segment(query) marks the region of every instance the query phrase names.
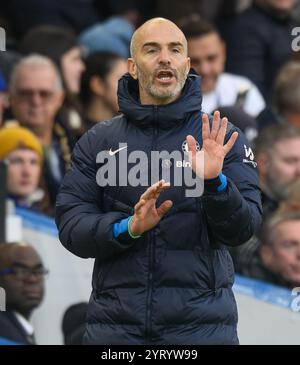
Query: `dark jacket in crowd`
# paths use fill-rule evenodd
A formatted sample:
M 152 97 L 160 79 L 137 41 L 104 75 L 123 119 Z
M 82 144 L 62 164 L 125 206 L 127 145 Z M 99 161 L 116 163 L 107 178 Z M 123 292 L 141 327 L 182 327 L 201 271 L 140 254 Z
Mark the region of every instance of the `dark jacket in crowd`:
M 293 26 L 291 19 L 288 17 L 281 17 L 275 13 L 272 13 L 254 5 L 233 19 L 230 19 L 221 25 L 221 32 L 227 44 L 227 68 L 228 72 L 239 74 L 247 77 L 256 84 L 266 99 L 269 100 L 273 82 L 280 68 L 288 59 L 291 54 L 291 47 L 292 39 L 291 30 Z
M 202 145 L 201 110 L 201 97 L 199 76 L 190 74 L 183 90 L 181 97 L 174 102 L 164 106 L 140 105 L 137 84 L 127 73 L 120 81 L 118 94 L 120 110 L 123 114 L 107 122 L 100 123 L 86 133 L 77 144 L 73 153 L 71 169 L 67 173 L 61 186 L 56 205 L 56 218 L 61 242 L 69 251 L 83 258 L 95 258 L 93 278 L 93 289 L 90 299 L 87 318 L 87 327 L 84 339 L 85 344 L 237 344 L 237 309 L 232 290 L 234 275 L 232 261 L 226 247 L 239 245 L 248 240 L 259 227 L 261 219 L 261 205 L 257 173 L 251 161 L 245 157 L 246 140 L 241 131 L 232 151 L 225 158 L 223 173 L 227 176 L 228 184 L 224 191 L 216 192 L 212 181 L 206 182 L 204 195 L 200 197 L 185 197 L 185 186 L 174 186 L 172 173 L 170 179 L 171 186 L 158 200 L 158 205 L 170 198 L 174 205 L 156 227 L 145 233 L 138 239 L 132 239 L 126 232 L 114 239 L 113 224 L 133 214 L 135 205 L 147 186 L 98 186 L 96 180 L 97 170 L 104 165 L 96 164 L 96 157 L 99 151 L 117 150 L 121 142 L 127 143 L 126 153 L 139 150 L 144 152 L 150 161 L 150 151 L 180 151 L 183 157 L 182 147 L 187 135 L 192 134 Z M 226 141 L 236 128 L 231 125 L 226 136 Z M 144 174 L 156 168 L 152 166 L 145 166 Z M 136 164 L 128 163 L 128 172 Z
M 16 344 L 25 345 L 30 345 L 34 344 L 34 338 L 28 335 L 25 330 L 20 323 L 15 315 L 12 311 L 7 311 L 5 312 L 0 312 L 0 341 L 8 340 Z

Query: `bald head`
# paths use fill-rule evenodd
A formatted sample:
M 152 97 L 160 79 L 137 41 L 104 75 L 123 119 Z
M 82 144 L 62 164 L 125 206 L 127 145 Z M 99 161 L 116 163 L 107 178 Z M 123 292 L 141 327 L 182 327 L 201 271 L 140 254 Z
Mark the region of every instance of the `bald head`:
M 27 244 L 23 242 L 17 242 L 13 243 L 6 243 L 0 244 L 0 269 L 2 269 L 8 266 L 9 265 L 16 259 L 25 252 L 30 252 L 35 251 L 32 247 Z
M 159 18 L 154 18 L 147 21 L 138 28 L 134 33 L 131 40 L 130 48 L 131 58 L 135 58 L 138 49 L 143 43 L 143 39 L 144 39 L 153 32 L 154 29 L 167 28 L 174 33 L 174 36 L 181 40 L 185 50 L 187 56 L 187 41 L 184 34 L 176 24 L 169 20 L 164 18 L 158 17 Z
M 12 272 L 3 272 L 0 276 L 0 286 L 4 288 L 6 292 L 7 305 L 7 309 L 16 311 L 24 316 L 28 318 L 33 310 L 41 303 L 44 293 L 44 286 L 43 277 L 31 273 L 42 269 L 43 265 L 40 257 L 34 248 L 24 243 L 15 242 L 17 243 L 10 243 L 0 244 L 0 270 L 6 269 L 8 270 L 12 270 Z

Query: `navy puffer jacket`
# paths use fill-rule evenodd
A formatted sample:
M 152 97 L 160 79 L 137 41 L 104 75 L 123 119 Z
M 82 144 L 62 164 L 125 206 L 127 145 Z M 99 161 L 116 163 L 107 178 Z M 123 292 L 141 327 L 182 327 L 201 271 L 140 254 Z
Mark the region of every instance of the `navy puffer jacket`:
M 119 106 L 123 114 L 107 122 L 100 123 L 86 133 L 77 144 L 73 153 L 71 169 L 66 174 L 57 199 L 56 219 L 62 244 L 71 252 L 82 258 L 95 258 L 92 293 L 90 299 L 84 344 L 237 344 L 237 310 L 232 288 L 234 277 L 233 265 L 226 246 L 237 246 L 248 240 L 259 227 L 261 219 L 260 193 L 255 165 L 245 138 L 239 130 L 238 140 L 224 161 L 223 172 L 228 181 L 226 189 L 218 193 L 206 188 L 202 197 L 186 198 L 184 187 L 173 186 L 171 177 L 171 187 L 160 196 L 158 204 L 167 199 L 173 200 L 173 207 L 155 228 L 143 234 L 141 238 L 133 240 L 126 232 L 114 239 L 113 224 L 133 214 L 133 208 L 147 186 L 112 186 L 100 187 L 96 181 L 96 173 L 105 164 L 96 163 L 97 154 L 101 151 L 118 150 L 120 143 L 126 143 L 127 148 L 115 155 L 118 160 L 123 152 L 128 155 L 135 150 L 142 150 L 149 158 L 151 151 L 181 151 L 187 135 L 192 134 L 202 146 L 200 77 L 190 74 L 179 100 L 165 106 L 142 106 L 139 102 L 136 82 L 127 74 L 119 81 Z M 232 124 L 228 129 L 226 141 L 236 129 Z M 137 164 L 128 161 L 128 171 Z M 151 172 L 152 165 L 143 172 Z

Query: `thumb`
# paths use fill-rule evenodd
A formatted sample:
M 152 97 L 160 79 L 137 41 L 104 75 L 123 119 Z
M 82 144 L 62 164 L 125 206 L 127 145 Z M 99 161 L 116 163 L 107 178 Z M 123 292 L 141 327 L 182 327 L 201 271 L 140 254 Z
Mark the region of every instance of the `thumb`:
M 171 200 L 167 200 L 161 204 L 159 208 L 157 208 L 157 213 L 160 218 L 161 218 L 170 210 L 173 205 L 173 202 Z

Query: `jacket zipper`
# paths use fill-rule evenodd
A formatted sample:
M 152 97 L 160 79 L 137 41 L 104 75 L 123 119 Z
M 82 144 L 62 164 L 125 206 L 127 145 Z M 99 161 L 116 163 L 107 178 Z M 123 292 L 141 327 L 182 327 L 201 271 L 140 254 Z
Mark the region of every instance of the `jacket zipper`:
M 209 273 L 210 277 L 210 287 L 212 290 L 214 295 L 216 295 L 215 271 L 214 270 L 213 264 L 212 249 L 210 246 L 211 245 L 210 241 L 209 228 L 207 218 L 202 205 L 202 201 L 200 200 L 198 200 L 201 212 L 201 215 L 206 226 L 206 232 L 207 246 L 206 248 L 208 253 L 207 258 L 208 256 Z
M 149 344 L 151 341 L 151 326 L 152 308 L 153 286 L 153 279 L 154 259 L 155 261 L 154 254 L 154 231 L 151 231 L 150 237 L 149 252 L 149 263 L 148 284 L 147 302 L 146 309 L 146 343 L 144 344 Z
M 148 284 L 148 288 L 146 308 L 146 344 L 149 344 L 151 341 L 151 329 L 152 309 L 153 287 L 153 275 L 155 260 L 155 242 L 154 229 L 150 233 L 149 254 L 149 263 Z M 158 132 L 158 107 L 154 105 L 154 129 L 152 141 L 151 151 L 156 148 L 156 139 Z M 150 172 L 149 177 L 151 177 L 151 167 Z

